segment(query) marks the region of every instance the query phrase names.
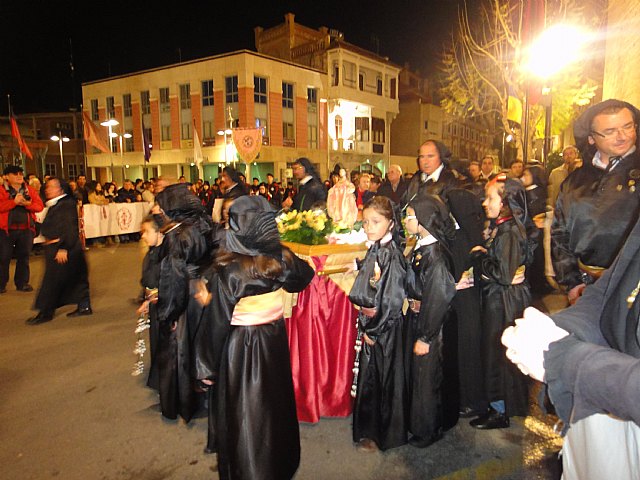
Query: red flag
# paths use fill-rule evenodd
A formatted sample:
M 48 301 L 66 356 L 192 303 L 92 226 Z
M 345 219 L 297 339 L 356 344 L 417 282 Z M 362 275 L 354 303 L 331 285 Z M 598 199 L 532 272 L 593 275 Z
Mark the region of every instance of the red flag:
M 22 138 L 19 131 L 17 123 L 14 117 L 12 115 L 10 119 L 11 125 L 11 133 L 13 137 L 17 140 L 19 147 L 20 151 L 26 154 L 29 159 L 34 159 L 27 144 Z
M 98 149 L 104 153 L 109 153 L 109 149 L 106 142 L 104 137 L 90 118 L 88 114 L 84 111 L 82 112 L 83 120 L 83 133 L 85 141 L 88 146 L 92 146 Z

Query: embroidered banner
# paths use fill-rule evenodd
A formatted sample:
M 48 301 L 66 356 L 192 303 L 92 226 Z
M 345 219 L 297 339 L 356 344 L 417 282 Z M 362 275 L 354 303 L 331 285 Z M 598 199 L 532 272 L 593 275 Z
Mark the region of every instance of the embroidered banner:
M 262 128 L 234 128 L 232 135 L 233 141 L 240 158 L 246 163 L 250 163 L 256 158 L 260 151 L 262 144 Z

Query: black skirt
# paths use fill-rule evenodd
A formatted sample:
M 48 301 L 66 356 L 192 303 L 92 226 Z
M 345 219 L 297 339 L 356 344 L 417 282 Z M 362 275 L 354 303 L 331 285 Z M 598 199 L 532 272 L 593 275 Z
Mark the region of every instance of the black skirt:
M 293 477 L 299 465 L 300 457 L 300 440 L 293 385 L 287 336 L 284 319 L 272 323 L 254 326 L 232 326 L 224 348 L 216 394 L 216 426 L 219 476 L 221 480 L 285 480 Z

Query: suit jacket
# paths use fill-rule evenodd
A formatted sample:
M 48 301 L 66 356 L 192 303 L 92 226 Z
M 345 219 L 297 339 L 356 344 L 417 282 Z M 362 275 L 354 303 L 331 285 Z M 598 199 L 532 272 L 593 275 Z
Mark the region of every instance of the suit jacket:
M 327 196 L 327 192 L 323 183 L 315 177 L 312 177 L 307 183 L 299 185 L 298 191 L 293 200 L 292 208 L 293 210 L 302 211 L 310 210 L 313 205 L 317 203 L 326 202 Z
M 551 344 L 545 355 L 545 380 L 549 387 L 549 395 L 560 418 L 568 425 L 596 413 L 609 413 L 624 420 L 631 420 L 640 426 L 640 334 L 637 329 L 640 312 L 640 295 L 632 296 L 640 278 L 640 222 L 636 222 L 634 227 L 616 260 L 597 282 L 587 287 L 583 295 L 575 305 L 552 316 L 557 325 L 570 332 L 569 336 Z M 629 307 L 628 299 L 633 303 Z

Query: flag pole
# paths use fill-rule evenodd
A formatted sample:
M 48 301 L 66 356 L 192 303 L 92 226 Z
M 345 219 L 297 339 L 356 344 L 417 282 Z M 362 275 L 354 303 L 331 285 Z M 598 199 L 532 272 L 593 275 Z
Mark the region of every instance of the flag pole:
M 11 120 L 12 116 L 11 105 L 10 94 L 7 94 L 8 110 L 8 118 L 10 127 L 11 129 Z M 11 152 L 13 152 L 14 147 L 14 138 L 12 134 L 11 136 Z M 12 154 L 11 163 L 13 164 L 14 160 L 13 155 L 13 153 Z

